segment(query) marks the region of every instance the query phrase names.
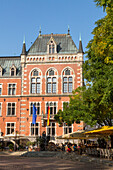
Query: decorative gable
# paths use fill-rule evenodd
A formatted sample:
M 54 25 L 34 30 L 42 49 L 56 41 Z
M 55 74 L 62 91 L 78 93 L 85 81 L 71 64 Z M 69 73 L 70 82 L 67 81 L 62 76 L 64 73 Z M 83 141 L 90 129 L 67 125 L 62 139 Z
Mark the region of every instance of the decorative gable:
M 52 54 L 57 53 L 57 45 L 53 37 L 52 38 L 52 34 L 51 33 L 51 37 L 48 43 L 47 44 L 47 52 L 48 54 Z
M 3 69 L 0 64 L 0 75 L 1 77 L 3 73 Z
M 16 76 L 16 70 L 17 70 L 14 64 L 13 64 L 11 68 L 10 66 L 10 76 Z

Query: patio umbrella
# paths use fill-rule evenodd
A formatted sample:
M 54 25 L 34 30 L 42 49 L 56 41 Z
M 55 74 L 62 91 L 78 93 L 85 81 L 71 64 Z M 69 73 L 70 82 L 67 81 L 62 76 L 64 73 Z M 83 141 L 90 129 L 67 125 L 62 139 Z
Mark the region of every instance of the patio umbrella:
M 92 134 L 107 135 L 109 135 L 113 134 L 113 126 L 101 126 L 103 127 L 90 131 L 83 133 L 87 135 L 88 133 L 89 135 Z

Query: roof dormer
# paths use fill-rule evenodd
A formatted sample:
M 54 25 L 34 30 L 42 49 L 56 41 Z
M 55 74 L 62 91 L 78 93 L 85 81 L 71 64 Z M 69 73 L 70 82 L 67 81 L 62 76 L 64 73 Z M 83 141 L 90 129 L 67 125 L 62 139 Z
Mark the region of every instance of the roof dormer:
M 51 33 L 51 37 L 48 43 L 47 44 L 47 52 L 48 54 L 52 54 L 57 53 L 57 45 L 53 37 L 52 38 L 53 33 L 52 35 Z
M 4 75 L 3 74 L 3 69 L 0 64 L 0 76 Z
M 17 70 L 14 64 L 13 64 L 11 68 L 10 66 L 10 76 L 16 76 L 16 70 Z

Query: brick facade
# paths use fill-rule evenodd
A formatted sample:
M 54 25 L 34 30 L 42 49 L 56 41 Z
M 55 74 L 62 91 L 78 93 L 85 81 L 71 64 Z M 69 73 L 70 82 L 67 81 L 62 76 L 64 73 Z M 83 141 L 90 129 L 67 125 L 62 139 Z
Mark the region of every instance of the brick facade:
M 78 87 L 83 85 L 82 69 L 83 57 L 83 51 L 79 51 L 72 40 L 70 35 L 64 34 L 53 34 L 49 35 L 40 35 L 27 52 L 26 50 L 24 41 L 23 45 L 22 54 L 17 57 L 0 57 L 0 65 L 2 69 L 2 73 L 0 77 L 0 84 L 2 88 L 0 99 L 1 107 L 0 124 L 0 128 L 2 133 L 4 137 L 11 136 L 20 135 L 18 136 L 32 137 L 37 135 L 41 136 L 44 130 L 48 134 L 47 128 L 48 128 L 46 124 L 47 120 L 47 105 L 53 104 L 52 108 L 56 114 L 59 109 L 63 109 L 63 102 L 69 102 L 69 95 L 73 93 L 68 91 L 64 92 L 64 87 L 66 91 L 67 90 L 75 89 Z M 35 134 L 36 127 L 34 131 L 31 128 L 32 119 L 31 110 L 32 103 L 37 103 L 39 106 L 39 114 L 36 121 L 37 123 L 38 129 Z M 64 125 L 60 126 L 54 119 L 54 115 L 51 114 L 50 122 L 55 123 L 55 128 L 52 130 L 50 130 L 50 135 L 55 136 L 64 135 Z M 64 50 L 58 51 L 58 40 L 62 42 L 63 47 L 63 38 L 70 39 L 68 46 L 71 44 L 70 51 L 65 48 Z M 46 53 L 43 49 L 36 52 L 36 44 L 39 49 L 40 44 L 38 44 L 39 39 L 44 40 L 45 37 L 48 38 L 46 45 Z M 39 84 L 35 86 L 36 81 L 32 86 L 31 84 L 34 79 L 32 79 L 32 75 L 34 70 L 38 70 Z M 72 127 L 71 132 L 79 130 L 82 130 L 84 125 L 81 121 L 80 124 L 73 123 Z M 49 77 L 48 79 L 50 69 L 54 71 L 54 75 L 53 76 L 55 83 L 53 82 L 47 86 L 47 80 L 49 83 Z M 65 71 L 66 69 L 70 72 L 68 76 L 69 78 L 71 75 L 71 83 L 69 82 L 64 84 Z M 18 72 L 18 74 L 11 76 L 10 71 L 13 65 L 14 65 Z M 49 53 L 49 43 L 53 42 L 55 50 L 53 53 Z M 8 67 L 9 63 L 9 72 L 6 76 L 7 68 L 5 71 L 5 67 Z M 18 62 L 16 65 L 16 59 L 19 63 L 21 69 L 18 68 Z M 4 64 L 3 61 L 8 59 L 8 63 Z M 32 92 L 39 89 L 39 93 Z M 49 88 L 50 92 L 49 94 L 46 89 Z M 54 93 L 51 92 L 51 88 L 55 91 Z M 10 123 L 15 123 L 13 128 L 13 124 Z M 13 93 L 15 94 L 8 94 Z

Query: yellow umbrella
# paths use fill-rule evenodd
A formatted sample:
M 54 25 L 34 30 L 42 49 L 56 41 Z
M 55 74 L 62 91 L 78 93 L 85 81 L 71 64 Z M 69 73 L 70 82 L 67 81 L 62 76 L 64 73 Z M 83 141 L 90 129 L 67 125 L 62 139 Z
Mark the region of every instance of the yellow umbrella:
M 113 126 L 101 126 L 103 127 L 90 131 L 84 133 L 86 134 L 107 134 L 108 135 L 113 133 Z

